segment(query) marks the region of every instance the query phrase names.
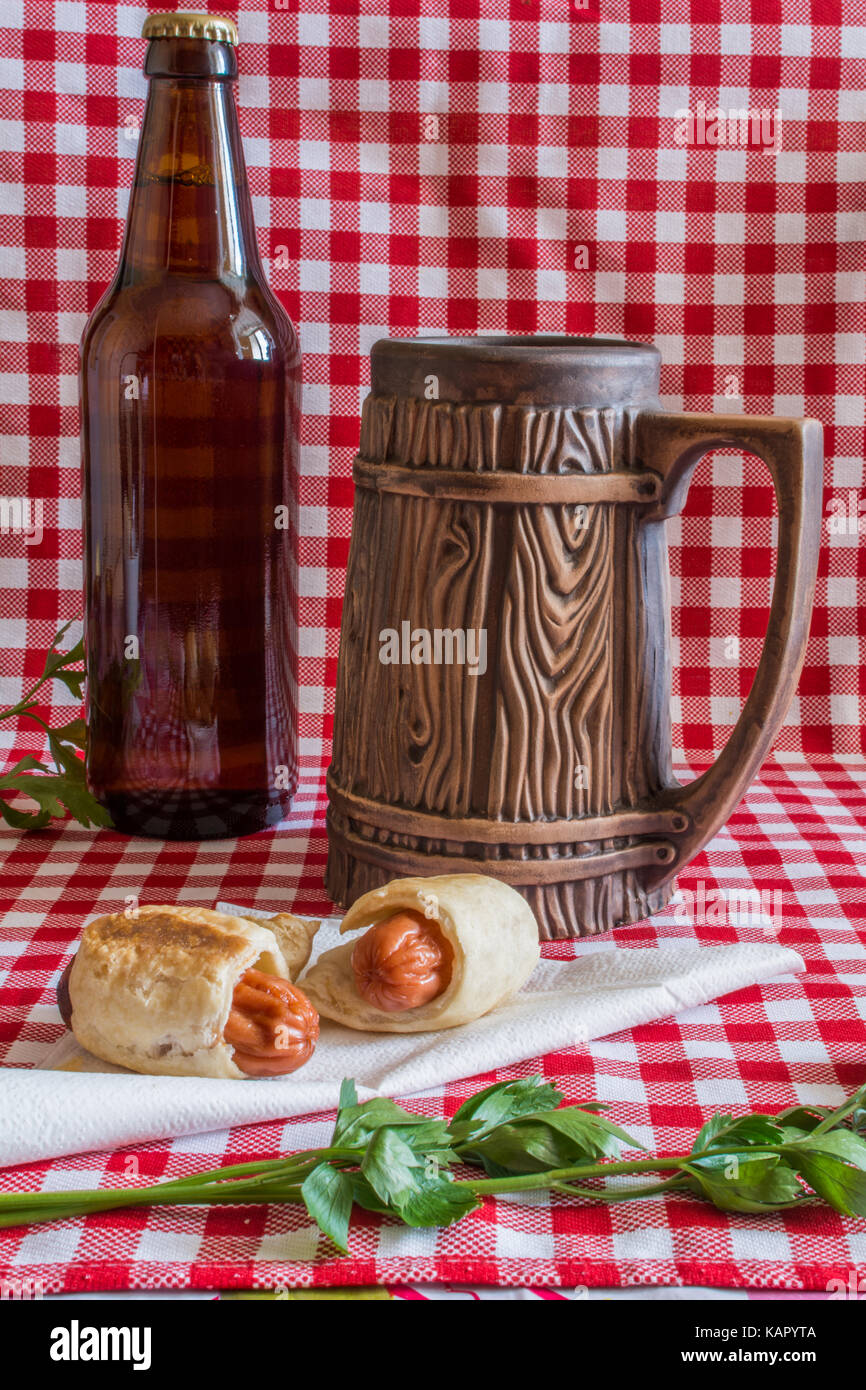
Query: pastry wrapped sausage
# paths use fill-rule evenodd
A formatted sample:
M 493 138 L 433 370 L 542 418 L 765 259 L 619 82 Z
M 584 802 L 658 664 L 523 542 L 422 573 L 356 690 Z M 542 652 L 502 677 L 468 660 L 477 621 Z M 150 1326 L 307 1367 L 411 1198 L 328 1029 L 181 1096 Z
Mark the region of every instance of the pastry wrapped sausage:
M 490 877 L 468 873 L 426 878 L 397 879 L 358 898 L 341 923 L 340 934 L 365 934 L 322 954 L 304 978 L 303 989 L 322 1016 L 362 1031 L 416 1032 L 457 1027 L 488 1013 L 516 993 L 530 976 L 540 956 L 537 924 L 529 905 L 513 888 Z
M 318 1036 L 318 1016 L 303 992 L 292 983 L 308 959 L 317 926 L 283 913 L 265 922 L 187 906 L 146 906 L 131 917 L 119 914 L 100 917 L 84 927 L 80 947 L 57 994 L 62 1010 L 80 1045 L 106 1061 L 144 1073 L 227 1078 L 280 1075 L 294 1070 L 310 1058 Z

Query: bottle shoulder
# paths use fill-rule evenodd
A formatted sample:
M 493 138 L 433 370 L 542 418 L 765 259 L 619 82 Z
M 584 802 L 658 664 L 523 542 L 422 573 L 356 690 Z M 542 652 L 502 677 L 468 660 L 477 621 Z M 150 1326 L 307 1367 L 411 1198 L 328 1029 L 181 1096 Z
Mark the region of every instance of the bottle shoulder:
M 193 338 L 220 351 L 230 348 L 240 356 L 262 360 L 279 359 L 287 366 L 297 366 L 301 360 L 297 334 L 292 321 L 267 284 L 256 281 L 200 280 L 185 276 L 168 276 L 124 283 L 119 275 L 97 304 L 86 325 L 80 346 L 83 360 L 109 351 L 135 352 L 151 348 L 157 340 L 169 338 Z

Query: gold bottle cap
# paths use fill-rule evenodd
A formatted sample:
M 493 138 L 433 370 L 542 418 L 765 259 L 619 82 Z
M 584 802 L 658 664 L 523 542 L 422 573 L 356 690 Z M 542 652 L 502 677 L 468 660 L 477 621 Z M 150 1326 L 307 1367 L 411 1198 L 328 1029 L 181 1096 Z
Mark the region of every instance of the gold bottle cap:
M 171 37 L 194 38 L 225 42 L 238 46 L 238 29 L 233 21 L 225 17 L 204 13 L 182 12 L 160 12 L 148 16 L 144 22 L 141 36 L 146 39 Z

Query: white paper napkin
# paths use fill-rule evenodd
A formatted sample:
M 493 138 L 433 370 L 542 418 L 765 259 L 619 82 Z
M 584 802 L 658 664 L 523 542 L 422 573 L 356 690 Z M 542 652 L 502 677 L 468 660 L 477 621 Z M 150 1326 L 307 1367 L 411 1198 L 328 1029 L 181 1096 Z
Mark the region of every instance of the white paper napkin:
M 419 1034 L 399 1035 L 362 1033 L 322 1020 L 320 1040 L 313 1058 L 302 1070 L 281 1080 L 237 1081 L 137 1075 L 109 1065 L 84 1052 L 69 1033 L 49 1048 L 36 1069 L 0 1069 L 0 1166 L 11 1166 L 72 1153 L 112 1149 L 163 1138 L 220 1130 L 235 1125 L 302 1115 L 334 1108 L 341 1078 L 354 1077 L 361 1100 L 376 1094 L 406 1096 L 591 1039 L 606 1036 L 697 1005 L 760 981 L 804 970 L 799 954 L 770 941 L 705 947 L 673 942 L 655 949 L 619 949 L 614 944 L 595 947 L 573 962 L 542 961 L 521 993 L 508 1004 L 464 1028 Z M 338 919 L 328 919 L 316 938 L 314 956 L 336 944 Z M 246 912 L 250 910 L 219 903 L 218 910 Z

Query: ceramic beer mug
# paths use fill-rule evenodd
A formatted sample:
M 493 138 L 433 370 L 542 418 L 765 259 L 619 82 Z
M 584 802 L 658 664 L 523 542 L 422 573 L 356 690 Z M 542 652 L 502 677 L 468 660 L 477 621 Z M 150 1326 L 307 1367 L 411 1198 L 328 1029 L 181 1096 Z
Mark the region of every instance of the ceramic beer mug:
M 327 891 L 342 904 L 396 876 L 480 872 L 505 880 L 528 897 L 544 939 L 590 934 L 657 912 L 670 898 L 676 874 L 724 823 L 754 776 L 784 717 L 803 661 L 815 583 L 821 513 L 822 429 L 816 420 L 669 413 L 658 402 L 660 354 L 647 343 L 561 337 L 382 340 L 372 348 L 372 389 L 364 404 L 339 661 L 333 758 L 329 776 Z M 682 787 L 671 770 L 669 585 L 665 521 L 682 508 L 694 468 L 704 454 L 726 446 L 758 455 L 772 474 L 779 514 L 776 574 L 768 630 L 753 686 L 728 742 L 709 771 Z

